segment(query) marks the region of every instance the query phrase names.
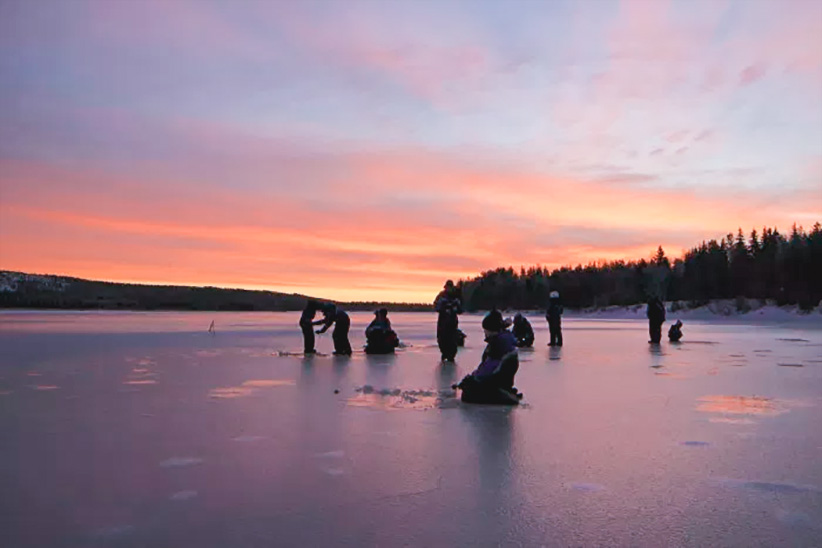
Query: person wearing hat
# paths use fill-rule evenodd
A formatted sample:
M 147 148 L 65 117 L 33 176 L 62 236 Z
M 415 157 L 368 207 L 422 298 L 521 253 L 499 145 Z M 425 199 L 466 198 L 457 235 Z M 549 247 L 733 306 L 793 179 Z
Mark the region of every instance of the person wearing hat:
M 386 308 L 382 308 L 374 312 L 375 318 L 365 330 L 366 338 L 366 343 L 365 352 L 368 354 L 386 354 L 393 353 L 395 348 L 400 344 L 397 335 L 393 330 L 388 316 L 388 312 Z
M 334 344 L 334 350 L 333 354 L 338 355 L 351 356 L 352 350 L 348 337 L 350 326 L 350 319 L 347 313 L 332 303 L 324 303 L 321 308 L 324 318 L 315 322 L 314 325 L 318 325 L 323 324 L 322 328 L 316 331 L 317 335 L 326 332 L 333 325 L 335 326 L 332 333 L 332 337 Z
M 563 346 L 563 341 L 561 327 L 561 316 L 563 312 L 563 308 L 558 291 L 551 291 L 549 295 L 549 300 L 546 314 L 546 318 L 549 324 L 550 338 L 549 346 Z
M 513 322 L 512 333 L 516 340 L 516 345 L 521 348 L 526 347 L 530 348 L 534 342 L 534 334 L 533 329 L 529 321 L 521 313 L 517 313 L 514 317 Z
M 668 337 L 671 342 L 679 342 L 683 335 L 681 328 L 683 324 L 680 320 L 676 320 L 678 321 L 669 328 Z
M 521 396 L 514 387 L 514 378 L 519 366 L 516 341 L 513 335 L 507 328 L 508 324 L 498 310 L 492 310 L 483 320 L 482 325 L 487 345 L 483 353 L 481 362 L 475 371 L 465 377 L 458 386 L 462 391 L 462 402 L 477 403 L 516 404 Z
M 459 329 L 458 314 L 462 314 L 462 303 L 453 281 L 449 280 L 445 284 L 443 289 L 437 296 L 434 303 L 438 313 L 437 332 L 437 339 L 442 361 L 454 361 L 459 343 Z

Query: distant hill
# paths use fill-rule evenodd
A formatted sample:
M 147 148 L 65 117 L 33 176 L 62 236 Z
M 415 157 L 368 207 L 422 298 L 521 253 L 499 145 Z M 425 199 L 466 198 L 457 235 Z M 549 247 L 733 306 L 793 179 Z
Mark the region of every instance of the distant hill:
M 302 310 L 307 300 L 313 297 L 297 294 L 289 294 L 270 291 L 203 287 L 148 285 L 95 281 L 63 276 L 31 274 L 11 271 L 0 271 L 0 308 L 92 309 L 137 310 L 295 311 Z M 382 306 L 395 310 L 431 310 L 431 305 L 386 303 L 339 303 L 349 310 L 369 310 Z

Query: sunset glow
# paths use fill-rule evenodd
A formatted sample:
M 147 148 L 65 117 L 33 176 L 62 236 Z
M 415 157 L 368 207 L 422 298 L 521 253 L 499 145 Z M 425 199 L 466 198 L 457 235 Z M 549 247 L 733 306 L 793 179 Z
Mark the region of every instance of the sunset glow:
M 190 0 L 91 1 L 8 0 L 0 6 L 0 269 L 67 275 L 101 280 L 268 289 L 342 300 L 430 301 L 447 278 L 467 277 L 495 267 L 539 264 L 552 267 L 604 260 L 648 258 L 660 244 L 672 258 L 698 243 L 739 228 L 811 226 L 822 214 L 822 2 L 765 0 L 478 2 L 285 2 Z

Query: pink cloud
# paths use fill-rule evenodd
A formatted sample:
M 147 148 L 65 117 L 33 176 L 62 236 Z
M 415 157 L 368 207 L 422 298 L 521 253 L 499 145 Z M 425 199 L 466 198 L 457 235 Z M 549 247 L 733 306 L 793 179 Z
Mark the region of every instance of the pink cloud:
M 741 86 L 745 86 L 750 85 L 762 79 L 767 72 L 764 66 L 759 64 L 757 65 L 750 65 L 741 71 L 739 77 L 739 82 Z

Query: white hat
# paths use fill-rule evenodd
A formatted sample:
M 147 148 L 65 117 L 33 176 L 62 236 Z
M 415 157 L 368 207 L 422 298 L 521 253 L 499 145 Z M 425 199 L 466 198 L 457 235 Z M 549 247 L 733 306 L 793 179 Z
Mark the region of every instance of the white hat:
M 558 298 L 559 296 L 559 295 L 558 291 L 551 291 L 549 295 L 550 298 Z

